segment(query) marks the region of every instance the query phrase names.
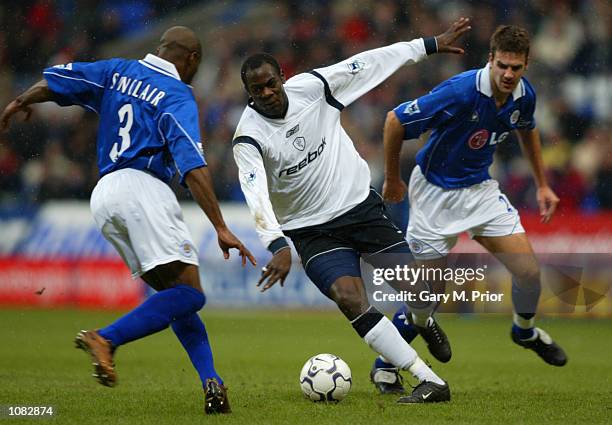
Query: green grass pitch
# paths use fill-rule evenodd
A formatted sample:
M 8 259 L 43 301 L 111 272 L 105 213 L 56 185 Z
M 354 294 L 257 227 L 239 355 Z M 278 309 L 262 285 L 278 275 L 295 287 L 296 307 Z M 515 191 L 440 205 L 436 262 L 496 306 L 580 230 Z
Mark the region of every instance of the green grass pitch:
M 534 354 L 512 344 L 508 336 L 510 317 L 496 315 L 466 316 L 440 315 L 440 322 L 452 342 L 453 358 L 449 364 L 440 364 L 431 358 L 421 340 L 417 339 L 414 346 L 451 385 L 452 402 L 434 405 L 395 405 L 396 396 L 378 396 L 368 378 L 373 354 L 338 312 L 204 310 L 202 314 L 212 340 L 217 368 L 229 387 L 233 415 L 211 417 L 203 415 L 202 393 L 197 376 L 180 344 L 169 330 L 120 348 L 116 357 L 119 385 L 112 389 L 100 386 L 91 376 L 92 369 L 85 354 L 73 348 L 72 340 L 78 330 L 103 326 L 119 314 L 75 311 L 0 310 L 0 405 L 54 405 L 56 414 L 50 423 L 67 424 L 306 424 L 358 424 L 481 423 L 485 424 L 612 423 L 612 320 L 550 318 L 539 321 L 568 351 L 569 363 L 561 369 L 546 365 Z M 352 369 L 353 387 L 348 397 L 337 405 L 315 404 L 303 398 L 298 385 L 299 370 L 309 356 L 322 352 L 330 352 L 341 356 Z M 3 417 L 0 423 L 25 423 L 31 421 Z

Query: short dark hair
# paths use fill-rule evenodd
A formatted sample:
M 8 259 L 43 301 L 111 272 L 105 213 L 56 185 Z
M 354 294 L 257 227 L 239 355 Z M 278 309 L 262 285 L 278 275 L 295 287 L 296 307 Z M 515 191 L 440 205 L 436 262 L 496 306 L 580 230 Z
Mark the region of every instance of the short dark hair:
M 265 63 L 267 63 L 271 65 L 280 76 L 281 72 L 281 68 L 278 62 L 272 55 L 266 53 L 260 52 L 262 53 L 257 53 L 250 56 L 243 62 L 241 69 L 241 77 L 244 87 L 247 88 L 246 73 L 250 70 L 257 69 Z
M 502 25 L 497 27 L 490 39 L 490 53 L 494 56 L 496 51 L 508 52 L 521 54 L 523 52 L 527 58 L 529 56 L 530 42 L 529 34 L 527 30 L 521 27 L 513 25 Z

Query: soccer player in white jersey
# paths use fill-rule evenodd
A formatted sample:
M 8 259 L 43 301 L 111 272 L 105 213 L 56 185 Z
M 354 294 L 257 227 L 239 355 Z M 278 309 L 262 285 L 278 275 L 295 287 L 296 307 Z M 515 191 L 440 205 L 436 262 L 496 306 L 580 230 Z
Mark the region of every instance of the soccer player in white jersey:
M 417 154 L 417 164 L 412 173 L 409 185 L 410 212 L 407 236 L 414 257 L 431 267 L 445 267 L 445 258 L 456 242 L 459 234 L 465 232 L 500 260 L 512 274 L 513 324 L 510 336 L 516 344 L 534 351 L 547 363 L 562 367 L 567 361 L 566 353 L 542 329 L 535 327 L 534 319 L 540 293 L 540 272 L 537 260 L 520 221 L 520 217 L 488 172 L 497 145 L 505 140 L 511 132 L 516 132 L 524 153 L 532 169 L 537 187 L 537 199 L 543 223 L 548 223 L 560 200 L 548 185 L 542 160 L 540 137 L 534 118 L 535 104 L 535 91 L 523 76 L 527 68 L 529 53 L 529 37 L 527 31 L 520 27 L 506 25 L 499 27 L 491 37 L 489 59 L 484 68 L 465 72 L 445 81 L 426 95 L 400 105 L 388 113 L 384 130 L 385 176 L 383 195 L 386 200 L 398 202 L 404 198 L 407 188 L 400 176 L 399 155 L 403 139 L 417 139 L 424 131 L 433 130 L 426 144 Z M 429 321 L 428 314 L 412 314 L 414 323 Z
M 10 118 L 20 111 L 30 115 L 30 104 L 53 101 L 61 105 L 80 105 L 100 114 L 100 126 L 97 141 L 98 165 L 101 177 L 92 194 L 91 206 L 95 221 L 106 239 L 111 242 L 136 277 L 140 276 L 152 287 L 158 291 L 138 307 L 110 325 L 98 330 L 83 331 L 77 336 L 76 345 L 90 354 L 94 361 L 95 375 L 100 383 L 107 386 L 115 386 L 117 379 L 114 363 L 114 353 L 119 346 L 162 330 L 170 326 L 184 347 L 200 377 L 205 393 L 205 413 L 230 413 L 230 407 L 223 381 L 214 368 L 212 352 L 206 330 L 197 312 L 204 306 L 206 298 L 201 288 L 198 267 L 198 253 L 183 219 L 176 197 L 167 184 L 177 171 L 215 228 L 224 257 L 229 259 L 229 248 L 238 248 L 244 267 L 247 256 L 254 265 L 255 259 L 226 226 L 219 208 L 201 147 L 197 107 L 189 84 L 197 71 L 201 58 L 201 45 L 195 34 L 185 27 L 172 27 L 164 33 L 155 55 L 151 54 L 140 60 L 113 59 L 89 63 L 74 63 L 47 68 L 43 73 L 44 78 L 7 106 L 0 118 L 0 130 L 6 129 Z
M 412 347 L 404 341 L 391 321 L 369 304 L 360 272 L 360 258 L 373 263 L 385 253 L 403 253 L 407 262 L 412 260 L 402 233 L 385 215 L 381 197 L 370 188 L 370 173 L 366 163 L 359 155 L 340 123 L 340 113 L 342 109 L 378 85 L 404 65 L 415 63 L 435 52 L 463 53 L 462 49 L 452 46 L 456 39 L 470 28 L 468 20 L 461 18 L 440 36 L 402 42 L 360 53 L 337 64 L 297 75 L 285 82 L 280 66 L 274 58 L 265 54 L 252 55 L 242 64 L 241 77 L 250 99 L 237 127 L 233 142 L 234 156 L 239 169 L 241 186 L 255 220 L 256 229 L 263 243 L 275 255 L 263 270 L 259 285 L 266 282 L 262 289 L 267 290 L 278 281 L 282 284 L 290 269 L 291 251 L 283 235 L 291 237 L 308 276 L 321 292 L 333 300 L 367 344 L 397 368 L 410 371 L 420 382 L 411 395 L 400 399 L 403 404 L 450 401 L 450 387 L 422 361 Z M 396 373 L 383 372 L 374 378 L 382 384 L 392 384 L 396 390 L 403 389 Z

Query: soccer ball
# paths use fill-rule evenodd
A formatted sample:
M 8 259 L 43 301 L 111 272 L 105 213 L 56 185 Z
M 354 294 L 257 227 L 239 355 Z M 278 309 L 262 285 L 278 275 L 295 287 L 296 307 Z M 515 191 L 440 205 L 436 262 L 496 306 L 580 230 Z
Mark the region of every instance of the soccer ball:
M 302 391 L 306 397 L 315 402 L 322 401 L 339 401 L 345 398 L 349 391 L 352 384 L 351 371 L 348 365 L 340 358 L 332 354 L 319 354 L 310 358 L 304 365 L 300 374 L 300 383 Z

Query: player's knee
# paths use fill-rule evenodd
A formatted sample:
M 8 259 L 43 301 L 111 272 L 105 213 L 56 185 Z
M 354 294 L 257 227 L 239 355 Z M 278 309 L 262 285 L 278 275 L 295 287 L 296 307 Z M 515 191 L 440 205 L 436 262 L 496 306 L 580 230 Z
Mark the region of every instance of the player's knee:
M 180 284 L 175 286 L 175 289 L 179 289 L 183 295 L 182 299 L 184 300 L 187 309 L 190 313 L 194 313 L 202 309 L 206 302 L 206 297 L 202 291 L 185 284 Z
M 529 267 L 525 267 L 525 268 L 513 273 L 513 277 L 521 284 L 525 285 L 540 284 L 540 267 L 536 264 Z
M 352 278 L 339 278 L 332 286 L 330 290 L 330 294 L 338 306 L 346 316 L 350 318 L 355 315 L 361 314 L 365 307 L 367 309 L 367 300 L 360 280 Z
M 201 310 L 204 306 L 206 302 L 206 297 L 203 293 L 203 292 L 198 291 L 199 296 L 197 298 L 196 307 L 196 311 L 197 311 Z

